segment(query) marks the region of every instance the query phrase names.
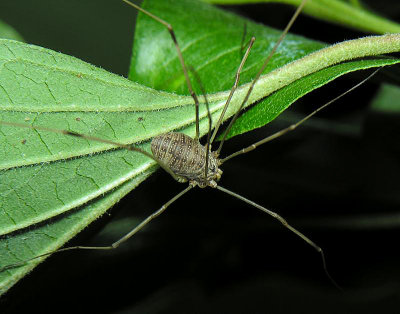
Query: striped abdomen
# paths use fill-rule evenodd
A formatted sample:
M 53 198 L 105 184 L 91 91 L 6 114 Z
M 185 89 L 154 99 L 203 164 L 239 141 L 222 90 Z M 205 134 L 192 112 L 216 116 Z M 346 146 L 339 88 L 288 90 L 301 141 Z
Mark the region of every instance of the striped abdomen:
M 164 134 L 154 137 L 151 143 L 151 148 L 153 155 L 163 162 L 167 166 L 177 175 L 197 182 L 201 185 L 208 185 L 209 180 L 218 180 L 222 172 L 218 169 L 217 160 L 212 153 L 209 154 L 208 174 L 208 179 L 204 179 L 206 155 L 206 148 L 197 141 L 182 133 L 177 133 L 173 132 Z

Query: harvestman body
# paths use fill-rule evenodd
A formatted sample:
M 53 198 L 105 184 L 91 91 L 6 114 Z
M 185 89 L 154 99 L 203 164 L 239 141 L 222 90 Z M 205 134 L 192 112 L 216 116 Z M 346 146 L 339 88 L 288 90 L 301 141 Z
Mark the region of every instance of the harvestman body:
M 200 144 L 198 140 L 194 140 L 189 136 L 182 133 L 172 132 L 173 133 L 162 134 L 154 138 L 151 143 L 152 154 L 166 164 L 178 176 L 178 181 L 183 183 L 189 180 L 189 183 L 193 186 L 197 185 L 200 187 L 210 186 L 215 188 L 222 174 L 222 170 L 219 168 L 220 162 L 216 155 L 213 152 L 209 154 L 207 174 L 205 178 L 206 164 L 206 160 L 207 156 L 206 151 L 207 148 Z
M 183 195 L 196 186 L 201 188 L 210 187 L 218 189 L 255 207 L 265 212 L 278 220 L 286 227 L 318 251 L 321 255 L 324 269 L 327 274 L 324 255 L 322 249 L 307 237 L 287 223 L 281 216 L 241 196 L 218 185 L 222 172 L 219 167 L 229 159 L 248 152 L 265 143 L 293 130 L 325 107 L 365 82 L 369 77 L 346 92 L 322 106 L 298 122 L 280 131 L 222 159 L 219 157 L 225 138 L 241 110 L 247 101 L 255 84 L 284 37 L 304 6 L 307 0 L 303 0 L 267 58 L 252 82 L 246 95 L 239 109 L 232 119 L 225 132 L 219 147 L 216 151 L 211 151 L 211 144 L 215 138 L 231 99 L 238 85 L 241 70 L 249 54 L 255 38 L 251 39 L 237 71 L 235 81 L 212 135 L 211 134 L 211 119 L 209 111 L 209 130 L 206 146 L 201 145 L 199 141 L 199 102 L 197 96 L 193 90 L 177 39 L 171 25 L 127 0 L 121 0 L 165 26 L 168 30 L 174 42 L 190 93 L 194 100 L 196 112 L 196 135 L 194 139 L 182 133 L 172 132 L 154 137 L 151 143 L 151 148 L 153 155 L 132 145 L 123 144 L 99 138 L 64 130 L 53 129 L 42 127 L 34 127 L 22 124 L 0 121 L 0 124 L 54 132 L 110 144 L 132 151 L 139 152 L 153 159 L 175 179 L 179 182 L 188 182 L 189 184 L 186 188 L 175 196 L 123 237 L 109 246 L 99 247 L 93 247 L 79 246 L 63 248 L 53 252 L 46 253 L 20 263 L 7 266 L 0 270 L 21 266 L 31 260 L 58 252 L 76 249 L 89 249 L 104 250 L 117 248 L 122 243 L 130 238 L 154 218 L 164 212 L 166 208 Z

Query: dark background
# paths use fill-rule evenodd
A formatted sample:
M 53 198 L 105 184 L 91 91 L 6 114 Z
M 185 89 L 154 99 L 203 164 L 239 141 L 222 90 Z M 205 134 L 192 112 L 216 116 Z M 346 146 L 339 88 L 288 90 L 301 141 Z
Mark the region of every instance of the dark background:
M 400 171 L 399 116 L 374 112 L 368 107 L 382 80 L 398 84 L 399 68 L 380 74 L 346 98 L 339 101 L 307 125 L 249 154 L 233 160 L 225 165 L 222 185 L 282 214 L 288 221 L 324 248 L 330 273 L 345 291 L 340 293 L 329 281 L 323 271 L 318 253 L 267 215 L 220 192 L 210 189 L 193 191 L 174 204 L 165 214 L 153 222 L 124 246 L 113 252 L 70 252 L 51 257 L 0 299 L 0 313 L 49 312 L 186 313 L 398 313 L 400 302 L 400 253 L 398 247 L 400 216 L 399 176 Z M 117 0 L 64 0 L 40 1 L 0 0 L 0 18 L 16 28 L 28 42 L 69 54 L 118 74 L 127 75 L 136 12 Z M 109 244 L 132 228 L 137 219 L 145 218 L 184 187 L 159 170 L 104 216 L 74 239 L 69 245 L 96 245 Z M 336 81 L 304 98 L 292 111 L 266 127 L 229 141 L 224 151 L 232 152 L 290 124 L 310 110 L 310 102 L 317 107 L 361 80 L 368 73 L 360 72 Z M 293 32 L 330 43 L 358 37 L 364 34 L 302 16 L 296 23 Z M 252 5 L 233 9 L 266 24 L 283 28 L 293 10 L 281 5 Z M 368 1 L 380 13 L 400 22 L 400 3 L 394 1 Z M 132 203 L 140 204 L 141 212 L 130 210 Z

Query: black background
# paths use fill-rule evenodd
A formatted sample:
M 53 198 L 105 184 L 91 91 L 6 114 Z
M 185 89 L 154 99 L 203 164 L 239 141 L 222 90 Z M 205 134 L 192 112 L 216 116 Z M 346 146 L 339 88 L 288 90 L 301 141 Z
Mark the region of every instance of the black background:
M 174 204 L 168 211 L 116 252 L 70 252 L 51 257 L 0 299 L 0 313 L 51 312 L 182 313 L 398 313 L 400 288 L 400 255 L 398 247 L 400 216 L 399 175 L 400 171 L 399 116 L 373 112 L 368 106 L 383 79 L 396 83 L 399 70 L 394 68 L 381 74 L 321 114 L 311 123 L 284 137 L 224 165 L 221 185 L 282 214 L 291 224 L 305 233 L 325 250 L 329 271 L 345 292 L 338 291 L 329 281 L 323 271 L 318 253 L 271 218 L 255 209 L 220 192 L 210 189 L 193 191 Z M 118 74 L 127 75 L 136 12 L 117 0 L 53 1 L 2 0 L 0 4 L 0 18 L 16 28 L 28 42 L 69 54 Z M 159 170 L 104 216 L 74 239 L 70 244 L 96 245 L 109 244 L 132 228 L 135 220 L 147 216 L 184 187 Z M 331 43 L 365 35 L 360 33 L 302 16 L 293 28 L 293 32 Z M 310 102 L 317 107 L 367 76 L 365 71 L 334 82 L 307 97 L 293 107 L 299 116 L 310 112 Z M 283 28 L 293 10 L 284 6 L 271 4 L 228 8 L 267 24 Z M 225 147 L 225 152 L 232 152 L 294 122 L 292 115 L 287 114 L 271 125 L 232 140 Z M 400 5 L 394 1 L 369 1 L 379 13 L 400 21 Z M 132 204 L 142 209 L 131 211 Z

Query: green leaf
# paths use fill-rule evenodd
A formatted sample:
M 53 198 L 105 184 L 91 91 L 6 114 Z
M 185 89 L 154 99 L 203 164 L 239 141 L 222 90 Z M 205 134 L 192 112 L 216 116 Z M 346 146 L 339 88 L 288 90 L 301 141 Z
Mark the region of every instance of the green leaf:
M 17 40 L 20 41 L 24 41 L 23 37 L 13 28 L 7 24 L 0 20 L 0 38 Z
M 4 126 L 0 126 L 0 234 L 0 267 L 28 259 L 43 253 L 57 249 L 141 182 L 154 170 L 154 162 L 143 156 L 115 148 L 109 145 L 46 132 Z M 132 82 L 76 59 L 50 50 L 9 40 L 0 40 L 0 120 L 74 131 L 124 143 L 135 143 L 148 151 L 151 137 L 170 130 L 181 130 L 194 135 L 194 109 L 191 97 L 157 91 Z M 210 109 L 215 120 L 223 106 L 233 80 L 235 70 L 240 61 L 240 41 L 245 20 L 206 5 L 190 1 L 172 2 L 162 0 L 147 3 L 153 13 L 164 18 L 174 25 L 187 63 L 193 65 L 209 93 Z M 163 27 L 139 16 L 130 77 L 143 84 L 163 90 L 186 93 L 185 81 L 168 33 Z M 388 35 L 361 39 L 330 47 L 271 72 L 261 78 L 250 99 L 250 103 L 256 102 L 277 90 L 289 85 L 301 78 L 342 61 L 400 50 L 400 36 Z M 256 35 L 258 39 L 242 75 L 243 82 L 249 81 L 265 58 L 280 32 L 247 21 L 249 34 Z M 266 70 L 270 71 L 320 48 L 322 44 L 313 42 L 300 37 L 289 36 Z M 39 258 L 22 267 L 6 270 L 0 274 L 0 293 L 4 292 L 39 263 Z M 247 91 L 248 83 L 240 86 L 232 101 L 228 116 L 233 114 Z M 207 127 L 206 111 L 201 103 L 201 129 L 203 135 Z M 364 67 L 395 63 L 397 60 L 375 60 Z M 276 111 L 283 111 L 287 104 L 280 104 Z M 362 68 L 359 64 L 351 69 Z
M 389 20 L 363 8 L 357 3 L 347 3 L 341 0 L 308 0 L 303 12 L 317 18 L 349 27 L 366 32 L 370 32 L 379 34 L 392 33 L 400 33 L 400 24 Z M 203 0 L 203 1 L 215 4 L 223 4 L 227 5 L 236 4 L 263 3 L 272 2 L 282 3 L 299 6 L 302 0 Z
M 268 55 L 281 32 L 252 22 L 223 11 L 215 11 L 215 18 L 211 19 L 212 9 L 198 2 L 189 2 L 196 15 L 196 23 L 202 25 L 201 32 L 197 31 L 196 24 L 191 22 L 192 16 L 186 13 L 185 1 L 176 2 L 173 7 L 166 1 L 145 1 L 142 6 L 166 21 L 172 21 L 186 62 L 196 70 L 207 93 L 229 90 L 233 85 L 236 71 L 242 56 L 240 52 L 244 24 L 246 24 L 248 41 L 251 36 L 256 36 L 256 41 L 241 74 L 241 84 L 250 82 L 261 66 L 262 62 Z M 275 91 L 280 90 L 241 116 L 227 138 L 261 127 L 274 119 L 298 98 L 340 76 L 353 71 L 392 64 L 398 61 L 386 59 L 354 61 L 317 72 L 330 65 L 368 55 L 377 55 L 371 51 L 382 44 L 368 41 L 374 37 L 346 43 L 343 48 L 338 46 L 317 52 L 312 58 L 298 61 L 276 72 L 271 72 L 308 54 L 324 47 L 322 43 L 310 40 L 303 37 L 288 34 L 266 68 L 265 73 L 271 73 L 263 78 L 265 82 L 262 89 L 262 96 L 253 98 L 253 102 Z M 139 15 L 135 36 L 141 39 L 134 44 L 130 73 L 130 79 L 159 90 L 188 94 L 186 84 L 173 43 L 167 30 L 161 25 L 144 15 Z M 158 45 L 153 45 L 155 37 Z M 182 24 L 185 28 L 178 28 Z M 252 95 L 257 95 L 255 90 Z

